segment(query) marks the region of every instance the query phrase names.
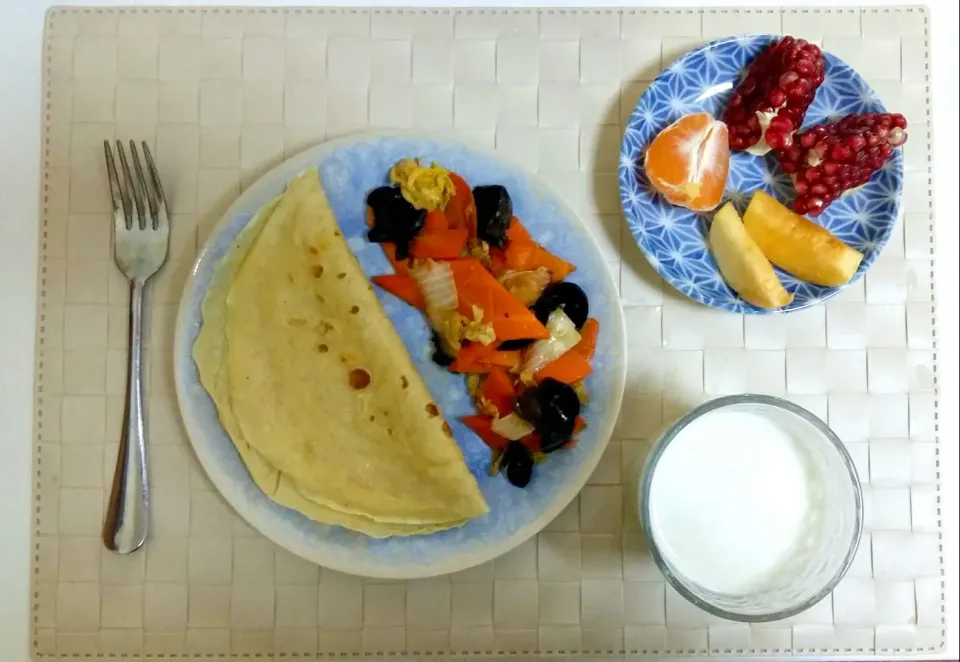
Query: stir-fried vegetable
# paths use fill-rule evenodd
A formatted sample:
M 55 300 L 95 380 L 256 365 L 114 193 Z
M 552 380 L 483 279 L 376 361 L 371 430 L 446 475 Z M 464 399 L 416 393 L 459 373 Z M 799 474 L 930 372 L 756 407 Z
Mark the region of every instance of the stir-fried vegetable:
M 580 342 L 581 337 L 573 323 L 563 310 L 559 308 L 551 312 L 547 325 L 549 333 L 549 338 L 537 341 L 530 347 L 520 374 L 531 376 L 558 359 Z
M 532 306 L 538 299 L 552 280 L 550 273 L 546 268 L 541 267 L 530 271 L 507 271 L 498 280 L 512 296 L 526 306 Z
M 428 316 L 457 310 L 458 304 L 458 294 L 452 270 L 447 262 L 436 262 L 428 260 L 416 266 L 410 271 L 422 294 Z
M 435 164 L 427 168 L 414 159 L 403 160 L 390 174 L 397 187 L 382 187 L 371 193 L 368 214 L 371 241 L 379 241 L 395 273 L 373 277 L 373 283 L 425 313 L 432 329 L 433 361 L 454 373 L 464 374 L 478 413 L 461 419 L 492 451 L 491 474 L 502 473 L 513 486 L 524 487 L 532 480 L 534 466 L 556 450 L 574 445 L 586 424 L 580 409 L 589 402 L 586 381 L 598 342 L 599 322 L 588 317 L 589 307 L 585 291 L 565 279 L 576 268 L 538 243 L 515 215 L 508 191 L 496 184 L 471 188 L 462 177 Z
M 534 432 L 535 429 L 533 425 L 513 412 L 505 416 L 495 419 L 492 424 L 492 430 L 498 434 L 510 440 L 519 440 Z

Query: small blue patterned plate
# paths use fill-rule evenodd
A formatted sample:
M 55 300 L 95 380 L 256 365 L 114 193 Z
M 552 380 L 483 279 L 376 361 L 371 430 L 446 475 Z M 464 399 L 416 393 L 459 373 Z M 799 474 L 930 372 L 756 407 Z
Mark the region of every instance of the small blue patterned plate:
M 248 188 L 226 213 L 200 253 L 182 296 L 176 327 L 174 365 L 178 404 L 193 448 L 212 482 L 239 514 L 264 535 L 303 558 L 351 574 L 391 578 L 408 578 L 444 574 L 484 563 L 530 538 L 560 513 L 578 493 L 597 464 L 613 430 L 618 415 L 625 382 L 625 330 L 618 292 L 597 245 L 579 219 L 538 179 L 492 154 L 451 141 L 417 136 L 368 134 L 319 145 L 281 164 Z M 438 367 L 430 360 L 430 333 L 422 314 L 376 287 L 383 307 L 407 347 L 425 383 L 442 410 L 489 505 L 489 514 L 456 529 L 425 535 L 377 540 L 339 527 L 321 525 L 268 499 L 251 479 L 233 445 L 219 423 L 214 404 L 201 385 L 191 352 L 202 322 L 200 307 L 216 266 L 240 232 L 264 204 L 281 193 L 296 173 L 317 166 L 325 191 L 351 249 L 368 277 L 393 271 L 379 246 L 366 240 L 365 199 L 368 191 L 386 183 L 388 169 L 402 158 L 421 157 L 454 170 L 472 184 L 502 184 L 510 191 L 516 213 L 533 236 L 550 250 L 578 267 L 569 279 L 586 290 L 592 316 L 600 321 L 600 341 L 586 385 L 592 399 L 583 412 L 588 424 L 575 447 L 554 454 L 537 468 L 527 489 L 513 488 L 503 476 L 489 476 L 490 450 L 458 420 L 475 412 L 463 378 Z
M 690 298 L 706 305 L 738 313 L 761 314 L 797 310 L 819 303 L 843 289 L 822 287 L 804 282 L 776 269 L 786 289 L 795 295 L 791 304 L 774 312 L 744 303 L 725 283 L 705 242 L 708 216 L 670 205 L 649 185 L 643 171 L 643 156 L 648 145 L 659 132 L 682 116 L 696 112 L 707 112 L 719 118 L 742 72 L 765 47 L 779 38 L 769 34 L 720 39 L 691 51 L 663 71 L 643 94 L 626 125 L 619 167 L 620 198 L 628 226 L 645 256 L 665 280 Z M 865 255 L 853 280 L 859 279 L 880 254 L 899 218 L 902 195 L 903 167 L 901 150 L 895 150 L 894 155 L 862 189 L 832 203 L 816 221 Z M 853 113 L 886 112 L 875 92 L 848 64 L 826 52 L 826 77 L 806 115 L 805 127 Z M 758 157 L 743 153 L 733 153 L 724 200 L 732 200 L 742 213 L 753 191 L 761 188 L 789 206 L 794 196 L 790 178 L 776 166 L 771 156 Z

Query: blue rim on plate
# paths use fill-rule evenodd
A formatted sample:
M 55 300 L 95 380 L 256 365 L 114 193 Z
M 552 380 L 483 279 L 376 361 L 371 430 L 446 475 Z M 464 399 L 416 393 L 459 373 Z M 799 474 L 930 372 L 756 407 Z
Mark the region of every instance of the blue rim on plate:
M 648 87 L 629 118 L 623 138 L 619 168 L 620 199 L 628 226 L 645 257 L 662 277 L 683 294 L 703 304 L 736 313 L 761 314 L 788 312 L 812 306 L 838 293 L 845 286 L 829 288 L 809 284 L 777 269 L 785 288 L 795 296 L 791 304 L 771 312 L 745 303 L 726 285 L 706 244 L 706 228 L 711 213 L 701 214 L 667 203 L 648 183 L 642 168 L 646 147 L 659 132 L 684 115 L 703 111 L 719 118 L 744 69 L 768 45 L 780 38 L 769 34 L 719 39 L 689 52 L 663 71 Z M 851 283 L 859 279 L 874 262 L 886 244 L 900 216 L 903 184 L 903 158 L 899 149 L 863 188 L 832 203 L 816 221 L 865 255 Z M 804 128 L 849 114 L 887 112 L 877 96 L 864 79 L 838 57 L 825 53 L 826 77 L 806 115 Z M 762 189 L 789 206 L 794 197 L 791 179 L 776 166 L 772 156 L 758 157 L 740 152 L 731 154 L 730 170 L 724 200 L 732 201 L 742 214 L 753 190 Z
M 625 381 L 625 328 L 618 293 L 597 245 L 579 219 L 538 179 L 493 154 L 442 139 L 400 134 L 368 134 L 319 145 L 276 167 L 247 189 L 225 214 L 201 252 L 182 294 L 174 343 L 174 372 L 178 403 L 188 436 L 199 460 L 216 488 L 243 518 L 269 538 L 298 555 L 326 567 L 357 575 L 392 578 L 413 578 L 453 572 L 486 562 L 528 539 L 560 513 L 578 493 L 597 464 L 613 430 L 619 412 Z M 281 193 L 296 173 L 317 166 L 326 193 L 344 235 L 367 276 L 392 272 L 381 248 L 366 239 L 365 200 L 367 191 L 385 183 L 390 166 L 406 157 L 421 157 L 459 172 L 471 185 L 500 183 L 510 191 L 516 213 L 537 240 L 578 267 L 569 279 L 584 288 L 590 301 L 590 315 L 600 320 L 601 338 L 586 385 L 593 398 L 584 411 L 588 424 L 575 447 L 551 455 L 548 461 L 537 466 L 531 484 L 523 490 L 512 487 L 503 476 L 489 476 L 490 449 L 458 419 L 475 412 L 463 378 L 436 366 L 430 359 L 430 334 L 422 313 L 375 287 L 385 310 L 451 427 L 468 465 L 490 505 L 490 513 L 455 529 L 424 535 L 376 540 L 343 528 L 319 524 L 268 499 L 253 482 L 219 422 L 215 406 L 200 383 L 191 352 L 202 322 L 200 307 L 217 264 L 252 217 L 267 202 Z

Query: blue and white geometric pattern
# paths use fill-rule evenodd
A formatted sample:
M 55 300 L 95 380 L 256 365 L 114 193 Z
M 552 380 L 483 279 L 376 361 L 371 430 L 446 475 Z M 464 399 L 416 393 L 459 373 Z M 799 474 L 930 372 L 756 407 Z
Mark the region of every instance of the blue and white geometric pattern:
M 760 314 L 788 312 L 814 305 L 843 289 L 822 287 L 803 282 L 777 269 L 785 288 L 795 296 L 791 304 L 775 311 L 760 309 L 744 302 L 725 283 L 707 246 L 706 231 L 709 216 L 669 204 L 648 184 L 643 169 L 643 157 L 648 144 L 663 129 L 687 113 L 706 112 L 719 117 L 746 67 L 765 47 L 779 38 L 767 34 L 717 40 L 690 52 L 662 72 L 647 89 L 628 120 L 622 144 L 619 168 L 621 203 L 630 230 L 648 260 L 665 280 L 690 298 L 706 305 L 738 313 Z M 865 255 L 851 283 L 861 277 L 881 252 L 899 218 L 903 183 L 903 164 L 901 150 L 896 150 L 892 158 L 863 188 L 832 203 L 817 221 L 845 242 Z M 805 127 L 855 113 L 886 112 L 875 92 L 853 69 L 833 55 L 826 53 L 826 77 L 806 115 Z M 742 213 L 753 191 L 762 189 L 788 205 L 794 197 L 791 181 L 777 166 L 771 154 L 763 158 L 740 152 L 731 154 L 730 170 L 724 199 L 732 201 Z
M 617 420 L 625 382 L 625 343 L 623 315 L 617 290 L 599 249 L 586 228 L 547 186 L 522 170 L 502 162 L 498 156 L 451 141 L 423 137 L 368 134 L 322 144 L 279 165 L 246 190 L 225 215 L 204 246 L 181 300 L 174 351 L 178 399 L 188 436 L 207 474 L 229 503 L 260 532 L 303 557 L 330 568 L 361 575 L 405 578 L 452 572 L 492 559 L 529 538 L 558 515 L 581 489 L 600 458 Z M 515 213 L 538 242 L 578 267 L 568 280 L 578 283 L 588 295 L 591 316 L 600 322 L 600 338 L 586 385 L 592 399 L 582 412 L 588 424 L 575 447 L 558 452 L 536 467 L 531 483 L 523 490 L 511 486 L 502 475 L 489 476 L 490 449 L 460 421 L 462 416 L 476 413 L 463 377 L 436 366 L 430 358 L 430 331 L 423 315 L 399 299 L 376 288 L 377 295 L 431 393 L 443 413 L 490 508 L 489 513 L 458 528 L 426 535 L 375 539 L 338 527 L 319 524 L 268 499 L 252 480 L 219 422 L 215 406 L 202 386 L 191 353 L 202 323 L 201 304 L 217 265 L 258 210 L 281 192 L 296 173 L 317 166 L 322 184 L 346 240 L 367 277 L 392 272 L 380 246 L 368 241 L 365 220 L 365 193 L 385 183 L 388 169 L 400 159 L 414 157 L 444 165 L 464 177 L 472 185 L 500 183 L 510 191 Z

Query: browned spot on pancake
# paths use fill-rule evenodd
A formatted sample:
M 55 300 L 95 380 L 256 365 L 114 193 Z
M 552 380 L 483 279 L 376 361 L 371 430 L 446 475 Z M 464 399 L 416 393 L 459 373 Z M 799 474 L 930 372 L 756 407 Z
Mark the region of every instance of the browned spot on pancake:
M 288 325 L 295 327 L 301 327 L 306 325 L 307 321 L 305 318 L 299 317 L 293 317 L 288 319 Z
M 404 389 L 408 388 L 409 384 L 409 382 L 406 376 L 401 376 L 401 384 L 403 389 Z
M 335 229 L 334 234 L 335 236 L 340 237 L 341 235 L 340 231 L 336 230 Z
M 316 295 L 316 300 L 317 298 L 318 303 L 322 304 L 326 302 L 325 301 L 324 297 L 320 295 Z
M 359 368 L 352 370 L 349 374 L 349 380 L 351 387 L 358 391 L 364 389 L 370 384 L 371 378 L 367 371 Z
M 317 347 L 318 352 L 321 353 L 326 353 L 329 351 L 329 347 L 325 344 L 319 344 Z
M 319 252 L 317 248 L 315 246 L 309 245 L 307 249 L 309 253 L 313 255 L 317 255 Z
M 324 271 L 324 269 L 322 265 L 317 265 L 313 267 L 312 271 L 313 275 L 317 278 L 321 277 Z
M 446 421 L 444 421 L 442 425 L 442 429 L 445 434 L 449 437 L 452 437 L 452 431 L 450 427 Z
M 352 314 L 357 314 L 359 311 L 360 310 L 358 306 L 355 305 L 351 307 L 350 312 Z
M 393 431 L 392 428 L 387 428 L 387 432 L 388 436 L 392 436 L 393 435 Z
M 346 277 L 346 273 L 344 272 L 342 272 L 337 275 L 338 280 L 339 279 L 343 279 Z
M 292 273 L 288 273 L 288 274 L 287 278 L 289 283 L 293 283 L 294 281 L 294 277 Z
M 439 415 L 439 410 L 435 403 L 431 403 L 433 402 L 427 404 L 425 408 L 427 413 L 431 417 L 435 417 Z
M 369 418 L 370 423 L 371 422 L 375 421 L 375 415 L 371 415 Z
M 321 321 L 318 325 L 318 330 L 321 335 L 324 335 L 330 331 L 334 328 L 332 324 L 326 321 Z

